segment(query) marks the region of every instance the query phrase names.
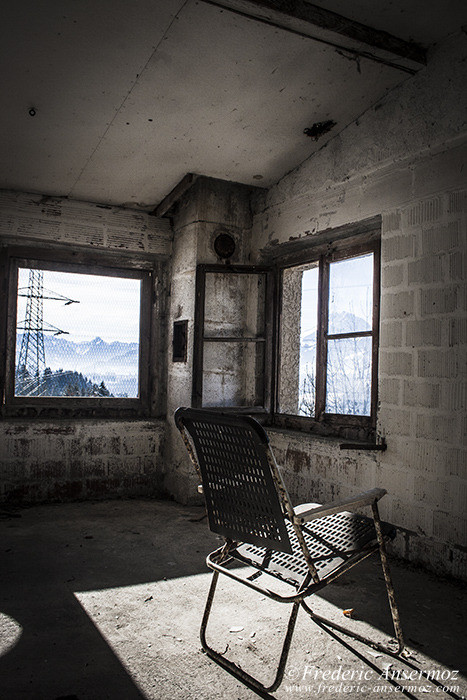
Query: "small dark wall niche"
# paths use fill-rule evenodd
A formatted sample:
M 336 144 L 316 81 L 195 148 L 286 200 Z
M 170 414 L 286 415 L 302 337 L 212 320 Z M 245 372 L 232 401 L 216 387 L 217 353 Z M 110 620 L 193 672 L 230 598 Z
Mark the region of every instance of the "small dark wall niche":
M 181 320 L 179 321 L 174 321 L 173 326 L 173 351 L 172 362 L 187 362 L 187 349 L 188 327 L 188 320 Z

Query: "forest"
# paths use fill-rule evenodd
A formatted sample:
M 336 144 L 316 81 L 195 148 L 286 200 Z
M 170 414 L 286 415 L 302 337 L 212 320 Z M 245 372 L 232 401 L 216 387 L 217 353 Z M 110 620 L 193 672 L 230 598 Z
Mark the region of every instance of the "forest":
M 103 380 L 100 384 L 94 383 L 81 373 L 74 371 L 64 371 L 62 368 L 54 372 L 47 366 L 41 376 L 31 376 L 27 369 L 23 367 L 19 367 L 16 372 L 15 385 L 15 396 L 31 396 L 72 397 L 108 397 L 112 398 L 113 396 L 106 387 Z

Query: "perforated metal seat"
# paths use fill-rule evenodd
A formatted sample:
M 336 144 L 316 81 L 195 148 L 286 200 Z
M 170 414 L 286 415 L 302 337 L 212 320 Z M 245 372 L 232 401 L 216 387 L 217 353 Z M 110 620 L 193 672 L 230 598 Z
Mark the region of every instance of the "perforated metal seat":
M 224 545 L 207 556 L 207 564 L 214 572 L 201 627 L 201 643 L 208 655 L 240 679 L 259 691 L 274 691 L 281 683 L 298 611 L 300 606 L 314 619 L 342 631 L 340 627 L 315 615 L 305 602 L 306 598 L 379 549 L 398 646 L 399 654 L 404 645 L 385 549 L 385 539 L 394 536 L 394 528 L 380 521 L 377 502 L 386 492 L 382 489 L 373 489 L 350 499 L 328 505 L 310 504 L 293 508 L 275 461 L 266 432 L 260 424 L 251 417 L 202 409 L 178 408 L 175 414 L 175 421 L 200 478 L 205 499 L 210 529 L 224 537 Z M 273 683 L 267 687 L 207 644 L 206 630 L 219 574 L 223 574 L 274 600 L 293 605 L 277 671 Z M 371 505 L 372 519 L 349 511 Z M 252 574 L 231 566 L 238 562 L 254 569 Z M 372 645 L 383 647 L 344 629 L 348 634 Z M 261 586 L 258 581 L 263 574 L 268 578 L 268 586 Z M 271 580 L 280 583 L 279 591 L 269 584 Z
M 373 519 L 347 512 L 342 512 L 320 518 L 302 527 L 305 542 L 317 572 L 321 580 L 329 576 L 340 568 L 357 553 L 367 547 L 374 547 L 376 543 L 376 534 Z M 292 546 L 292 553 L 290 554 L 248 544 L 237 545 L 230 553 L 233 558 L 292 585 L 298 590 L 302 587 L 310 573 L 309 567 L 305 560 L 291 523 L 286 521 L 286 527 Z M 395 533 L 394 528 L 386 523 L 381 523 L 384 537 L 392 537 Z

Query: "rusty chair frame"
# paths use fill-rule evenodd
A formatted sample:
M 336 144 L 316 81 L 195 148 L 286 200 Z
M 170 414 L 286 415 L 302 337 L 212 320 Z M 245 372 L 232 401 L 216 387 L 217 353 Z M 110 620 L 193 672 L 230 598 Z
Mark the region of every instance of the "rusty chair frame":
M 380 520 L 377 502 L 387 491 L 377 488 L 337 502 L 323 505 L 312 503 L 293 507 L 277 466 L 266 432 L 256 420 L 248 416 L 203 409 L 179 408 L 175 413 L 175 421 L 201 481 L 200 492 L 204 493 L 210 529 L 224 537 L 224 544 L 208 555 L 206 562 L 213 574 L 200 630 L 202 647 L 208 656 L 240 680 L 261 693 L 275 691 L 282 681 L 299 608 L 303 608 L 318 625 L 332 628 L 393 656 L 402 652 L 404 643 L 384 541 L 394 536 L 394 528 Z M 292 606 L 274 681 L 267 686 L 210 646 L 206 640 L 206 630 L 220 573 L 269 598 Z M 361 636 L 315 614 L 305 600 L 379 549 L 398 651 Z M 290 588 L 287 594 L 269 587 L 270 580 Z M 372 507 L 372 518 L 352 513 L 366 506 Z M 254 574 L 244 577 L 238 568 L 239 562 L 254 570 Z M 268 586 L 260 585 L 257 581 L 264 574 L 268 580 Z M 237 568 L 228 569 L 233 563 Z

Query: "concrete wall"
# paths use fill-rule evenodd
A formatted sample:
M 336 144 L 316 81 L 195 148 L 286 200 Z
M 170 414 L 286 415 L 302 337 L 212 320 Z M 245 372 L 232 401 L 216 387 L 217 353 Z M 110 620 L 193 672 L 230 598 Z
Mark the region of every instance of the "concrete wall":
M 165 421 L 158 419 L 145 420 L 64 418 L 58 419 L 1 419 L 0 424 L 0 502 L 41 502 L 117 496 L 152 495 L 162 493 L 163 453 L 165 434 Z M 141 258 L 158 260 L 167 257 L 171 252 L 172 235 L 169 223 L 141 212 L 71 201 L 64 199 L 0 191 L 0 245 L 27 245 L 38 249 L 64 243 L 64 248 L 122 253 L 135 259 Z M 164 413 L 165 404 L 159 412 Z
M 326 229 L 382 215 L 382 290 L 378 432 L 386 437 L 388 448 L 385 453 L 344 453 L 335 441 L 271 430 L 271 438 L 294 499 L 322 501 L 375 486 L 385 487 L 389 493 L 382 501 L 382 515 L 400 528 L 395 550 L 410 560 L 423 562 L 439 571 L 461 577 L 467 577 L 467 486 L 466 351 L 467 331 L 466 304 L 467 134 L 465 118 L 467 111 L 467 35 L 461 34 L 433 51 L 427 66 L 333 139 L 328 145 L 272 188 L 255 218 L 253 245 L 259 259 L 290 239 L 301 238 L 313 244 Z
M 32 245 L 45 245 L 53 243 L 82 246 L 88 249 L 160 256 L 167 256 L 171 254 L 172 236 L 169 221 L 151 216 L 145 212 L 132 210 L 53 197 L 7 191 L 0 191 L 0 240 L 1 244 Z
M 299 410 L 300 374 L 300 349 L 301 315 L 302 283 L 303 267 L 285 269 L 283 273 L 282 297 L 281 302 L 282 306 L 281 310 L 282 318 L 279 351 L 280 356 L 278 390 L 278 408 L 279 412 L 297 415 Z
M 232 263 L 248 263 L 252 220 L 252 206 L 256 189 L 210 178 L 200 177 L 176 206 L 173 217 L 174 238 L 172 264 L 172 278 L 169 317 L 168 352 L 169 357 L 167 399 L 168 430 L 166 456 L 167 472 L 165 483 L 167 490 L 183 503 L 198 501 L 196 474 L 189 460 L 180 435 L 173 422 L 173 414 L 178 406 L 191 406 L 192 395 L 196 265 L 202 263 L 221 263 L 212 246 L 218 232 L 227 232 L 236 240 L 236 250 L 231 259 Z M 221 352 L 217 352 L 210 364 L 209 379 L 217 385 L 242 381 L 246 369 L 240 361 L 234 365 L 225 362 Z M 186 363 L 171 362 L 172 337 L 172 321 L 188 319 L 188 350 Z M 217 306 L 221 308 L 234 300 L 232 284 L 225 283 L 218 289 Z M 229 312 L 230 321 L 236 317 Z
M 162 456 L 166 426 L 163 421 L 90 420 L 55 420 L 51 421 L 38 420 L 7 420 L 2 422 L 0 432 L 0 497 L 3 502 L 26 503 L 105 498 L 123 496 L 149 496 L 162 494 Z
M 294 501 L 327 500 L 375 486 L 387 487 L 389 494 L 382 501 L 382 515 L 399 528 L 395 550 L 410 560 L 423 562 L 440 572 L 467 577 L 467 523 L 465 350 L 467 337 L 465 279 L 466 257 L 466 205 L 465 177 L 467 156 L 466 105 L 467 36 L 463 34 L 434 49 L 426 67 L 340 133 L 329 144 L 262 196 L 252 188 L 200 177 L 177 204 L 173 214 L 174 234 L 168 328 L 167 426 L 162 421 L 68 420 L 3 420 L 0 425 L 0 494 L 4 501 L 14 494 L 29 501 L 160 492 L 165 489 L 183 503 L 196 500 L 196 478 L 172 419 L 174 409 L 191 403 L 196 264 L 218 262 L 212 244 L 217 233 L 226 229 L 238 242 L 233 262 L 247 263 L 261 260 L 294 238 L 315 243 L 323 231 L 378 216 L 382 216 L 382 296 L 378 432 L 388 440 L 386 453 L 340 451 L 338 441 L 271 429 L 272 442 Z M 171 254 L 170 223 L 138 212 L 36 196 L 1 193 L 0 230 L 3 243 L 63 244 L 156 257 Z M 188 319 L 188 362 L 171 363 L 172 321 Z M 220 360 L 212 371 L 227 374 Z

